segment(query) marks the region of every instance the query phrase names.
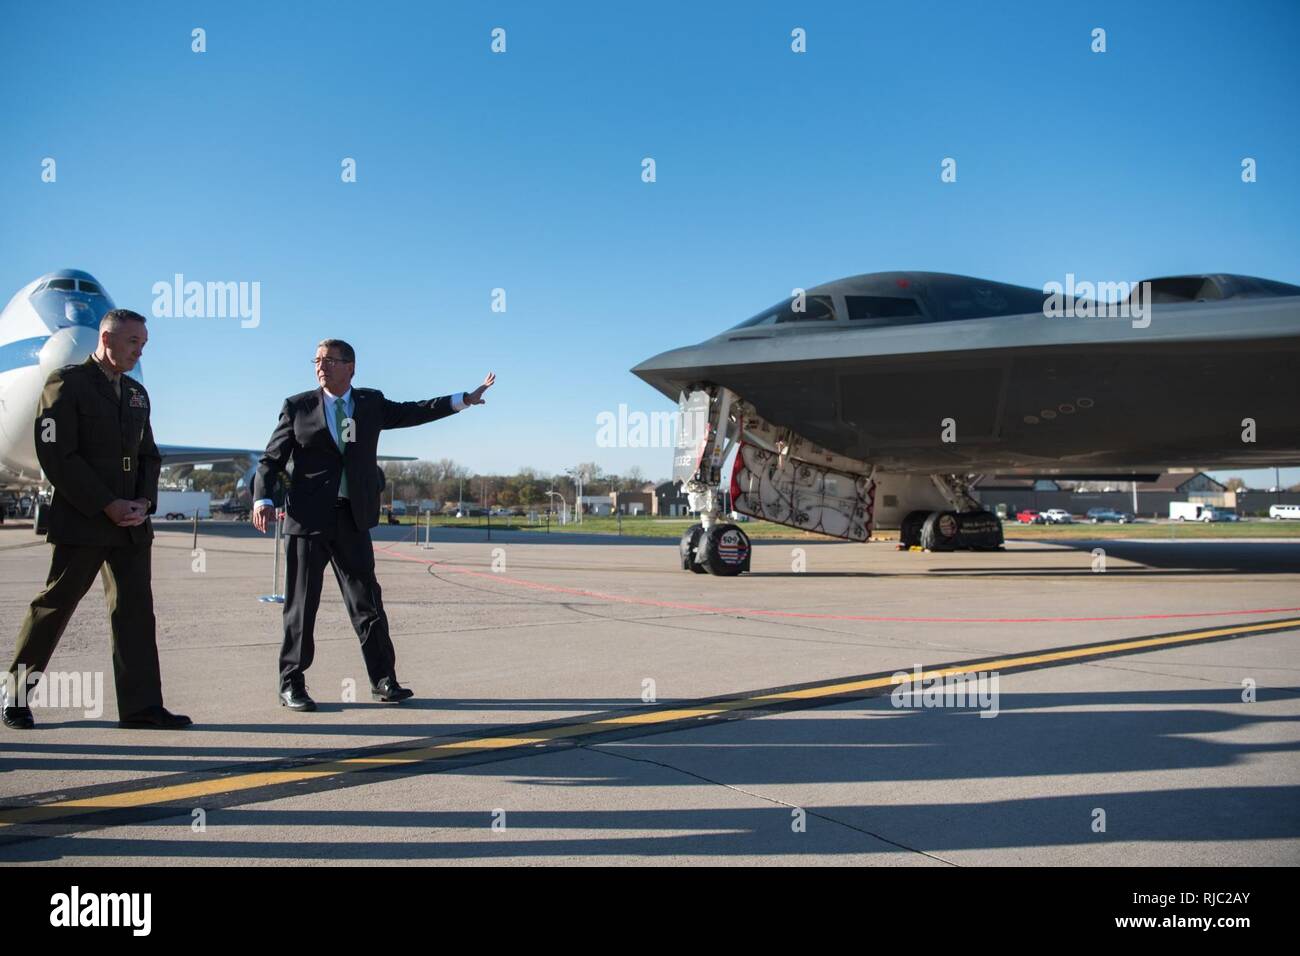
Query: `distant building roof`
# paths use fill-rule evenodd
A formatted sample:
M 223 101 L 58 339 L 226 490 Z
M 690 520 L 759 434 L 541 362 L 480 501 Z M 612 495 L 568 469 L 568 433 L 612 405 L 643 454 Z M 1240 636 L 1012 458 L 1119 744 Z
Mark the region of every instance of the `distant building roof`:
M 1138 484 L 1138 491 L 1163 492 L 1173 492 L 1178 493 L 1194 491 L 1226 491 L 1226 487 L 1203 472 L 1166 472 L 1153 482 L 1142 482 Z

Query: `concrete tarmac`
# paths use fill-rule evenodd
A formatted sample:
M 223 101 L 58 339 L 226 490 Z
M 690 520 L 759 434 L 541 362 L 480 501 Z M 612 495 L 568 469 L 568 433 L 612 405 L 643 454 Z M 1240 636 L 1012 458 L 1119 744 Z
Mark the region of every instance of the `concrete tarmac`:
M 321 710 L 301 715 L 278 706 L 275 689 L 281 608 L 256 599 L 271 590 L 272 542 L 243 524 L 206 523 L 194 555 L 189 534 L 160 523 L 154 551 L 154 589 L 166 704 L 196 720 L 185 732 L 117 729 L 107 616 L 99 587 L 82 601 L 50 669 L 103 675 L 103 701 L 37 708 L 35 731 L 0 730 L 0 860 L 36 864 L 639 863 L 1290 865 L 1300 862 L 1300 541 L 1013 542 L 994 554 L 900 553 L 889 543 L 859 545 L 806 540 L 757 542 L 752 574 L 726 580 L 679 570 L 675 540 L 443 529 L 424 550 L 404 527 L 375 529 L 378 572 L 398 654 L 398 676 L 418 697 L 399 706 L 374 703 L 337 587 L 327 574 L 308 685 Z M 23 526 L 0 526 L 0 650 L 9 660 L 19 620 L 48 572 L 48 547 Z M 996 696 L 974 706 L 925 706 L 925 695 L 896 697 L 891 674 L 957 663 L 997 678 Z

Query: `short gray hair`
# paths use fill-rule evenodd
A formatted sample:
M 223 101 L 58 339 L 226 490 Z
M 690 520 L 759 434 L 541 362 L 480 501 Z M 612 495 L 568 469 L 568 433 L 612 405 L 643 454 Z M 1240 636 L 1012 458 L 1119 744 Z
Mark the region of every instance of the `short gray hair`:
M 100 319 L 99 331 L 116 331 L 124 322 L 133 321 L 145 324 L 146 320 L 144 316 L 127 309 L 116 308 L 109 311 Z
M 353 347 L 345 341 L 338 339 L 329 338 L 318 343 L 318 348 L 332 349 L 336 349 L 341 353 L 344 360 L 350 363 L 355 361 L 355 353 Z

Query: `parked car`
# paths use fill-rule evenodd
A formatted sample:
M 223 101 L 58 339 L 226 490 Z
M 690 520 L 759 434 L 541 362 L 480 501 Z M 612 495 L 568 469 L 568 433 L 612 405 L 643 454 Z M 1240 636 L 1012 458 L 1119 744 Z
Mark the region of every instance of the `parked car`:
M 1048 509 L 1048 510 L 1042 514 L 1043 519 L 1048 523 L 1060 524 L 1073 523 L 1073 517 L 1068 511 L 1058 508 Z
M 1287 519 L 1300 519 L 1300 505 L 1294 504 L 1275 504 L 1270 506 L 1268 514 L 1270 519 L 1278 520 Z
M 1025 509 L 1016 514 L 1016 521 L 1023 524 L 1043 524 L 1045 520 L 1041 513 L 1032 509 Z
M 1136 516 L 1127 512 L 1121 512 L 1106 508 L 1094 508 L 1086 511 L 1086 518 L 1093 523 L 1116 522 L 1122 524 L 1132 522 Z

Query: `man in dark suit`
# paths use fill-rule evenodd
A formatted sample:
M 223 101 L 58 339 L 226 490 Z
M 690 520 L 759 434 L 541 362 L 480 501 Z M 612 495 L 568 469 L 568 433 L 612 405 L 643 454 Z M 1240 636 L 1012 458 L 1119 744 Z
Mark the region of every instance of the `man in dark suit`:
M 102 569 L 110 616 L 119 727 L 177 729 L 191 724 L 189 717 L 170 713 L 163 706 L 151 586 L 151 547 L 153 532 L 148 516 L 156 510 L 161 458 L 151 433 L 149 397 L 141 383 L 124 375 L 135 367 L 148 337 L 144 316 L 116 308 L 101 319 L 98 350 L 82 364 L 63 367 L 48 376 L 38 407 L 34 428 L 38 461 L 54 489 L 47 541 L 54 547 L 46 588 L 33 600 L 19 630 L 16 655 L 0 691 L 0 712 L 6 725 L 21 730 L 35 726 L 27 699 L 37 685 L 76 607 Z
M 321 341 L 314 360 L 319 388 L 286 398 L 278 423 L 255 474 L 253 524 L 262 533 L 275 518 L 276 502 L 288 470 L 292 472 L 283 489 L 286 543 L 286 587 L 280 667 L 280 704 L 303 712 L 317 709 L 307 692 L 304 675 L 314 658 L 314 629 L 325 565 L 332 564 L 352 624 L 358 636 L 374 699 L 393 703 L 414 696 L 397 682 L 394 650 L 377 580 L 369 529 L 378 524 L 382 473 L 377 464 L 377 443 L 381 430 L 415 426 L 446 417 L 470 405 L 484 404 L 483 394 L 495 381 L 491 373 L 476 390 L 419 402 L 393 403 L 377 390 L 351 387 L 356 362 L 353 348 L 339 339 Z

